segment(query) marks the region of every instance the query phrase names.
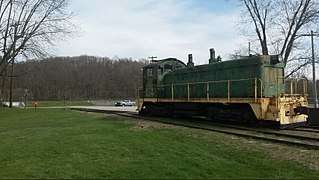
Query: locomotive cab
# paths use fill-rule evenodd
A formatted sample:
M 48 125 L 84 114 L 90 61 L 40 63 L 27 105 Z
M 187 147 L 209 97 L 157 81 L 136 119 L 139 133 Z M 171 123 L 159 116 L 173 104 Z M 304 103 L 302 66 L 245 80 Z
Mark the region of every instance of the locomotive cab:
M 149 65 L 144 67 L 143 70 L 143 90 L 140 94 L 141 97 L 150 98 L 158 97 L 159 93 L 159 91 L 158 87 L 162 82 L 163 79 L 165 75 L 173 71 L 180 69 L 186 68 L 186 65 L 181 61 L 174 58 L 167 58 L 169 59 L 159 60 L 153 60 Z

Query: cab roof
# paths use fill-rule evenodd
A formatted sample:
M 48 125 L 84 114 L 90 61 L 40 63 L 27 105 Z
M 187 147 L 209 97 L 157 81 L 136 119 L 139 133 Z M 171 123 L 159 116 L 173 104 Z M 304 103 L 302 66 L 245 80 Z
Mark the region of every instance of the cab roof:
M 186 67 L 185 63 L 180 60 L 179 60 L 175 58 L 165 58 L 167 59 L 157 60 L 152 60 L 150 64 L 144 67 L 147 67 L 145 68 L 157 66 L 164 63 L 169 62 L 179 62 L 179 63 L 184 65 Z

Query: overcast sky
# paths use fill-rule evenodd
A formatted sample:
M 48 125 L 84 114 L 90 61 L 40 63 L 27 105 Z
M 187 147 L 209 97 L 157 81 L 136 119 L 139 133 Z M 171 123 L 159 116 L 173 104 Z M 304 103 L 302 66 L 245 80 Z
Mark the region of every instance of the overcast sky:
M 186 62 L 188 54 L 193 54 L 195 64 L 200 64 L 207 63 L 209 56 L 209 48 L 215 48 L 216 54 L 224 57 L 228 54 L 233 53 L 243 41 L 236 25 L 238 21 L 239 12 L 238 1 L 234 0 L 71 0 L 70 8 L 75 15 L 73 22 L 79 25 L 81 32 L 81 36 L 72 38 L 62 43 L 58 44 L 56 55 L 64 56 L 92 55 L 112 58 L 116 56 L 122 58 L 127 57 L 136 60 L 153 56 L 157 56 L 158 58 L 175 57 Z

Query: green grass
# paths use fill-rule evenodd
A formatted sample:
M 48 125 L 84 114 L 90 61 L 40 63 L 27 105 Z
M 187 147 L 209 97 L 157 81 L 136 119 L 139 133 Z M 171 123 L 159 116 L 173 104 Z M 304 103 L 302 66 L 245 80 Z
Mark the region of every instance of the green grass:
M 120 117 L 93 115 L 66 110 L 30 109 L 0 109 L 0 178 L 77 178 L 96 178 L 171 178 L 175 179 L 222 178 L 314 178 L 319 177 L 318 171 L 308 169 L 291 161 L 271 158 L 263 152 L 256 150 L 248 151 L 244 148 L 237 148 L 231 143 L 225 140 L 221 134 L 216 134 L 199 131 L 182 128 L 167 127 L 154 123 L 149 123 L 141 121 L 129 121 Z
M 87 101 L 64 101 L 66 102 L 62 101 L 38 101 L 38 107 L 50 107 L 67 106 L 91 106 L 92 104 L 91 102 Z M 34 107 L 34 101 L 27 101 L 27 107 Z

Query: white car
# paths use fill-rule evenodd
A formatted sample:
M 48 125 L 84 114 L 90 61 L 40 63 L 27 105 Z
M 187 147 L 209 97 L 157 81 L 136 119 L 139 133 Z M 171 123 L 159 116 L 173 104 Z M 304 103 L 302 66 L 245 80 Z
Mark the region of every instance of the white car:
M 122 100 L 124 101 L 117 102 L 116 101 L 115 106 L 135 106 L 135 102 L 133 102 L 129 100 Z
M 25 103 L 23 102 L 12 102 L 12 107 L 25 107 Z M 11 102 L 0 102 L 0 108 L 1 106 L 4 107 L 9 107 L 10 103 Z

